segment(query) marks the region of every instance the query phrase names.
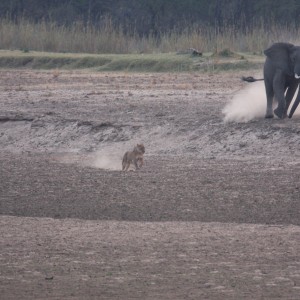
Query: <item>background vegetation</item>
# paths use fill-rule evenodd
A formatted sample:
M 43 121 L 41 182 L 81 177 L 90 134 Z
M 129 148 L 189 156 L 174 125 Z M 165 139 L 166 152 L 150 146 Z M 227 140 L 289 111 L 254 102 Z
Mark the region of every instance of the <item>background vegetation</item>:
M 0 0 L 0 49 L 21 49 L 25 51 L 77 52 L 96 53 L 142 53 L 173 52 L 187 49 L 192 47 L 205 52 L 216 52 L 222 49 L 229 48 L 234 51 L 253 52 L 259 53 L 271 43 L 277 41 L 288 41 L 296 43 L 299 35 L 298 22 L 300 14 L 300 1 L 294 0 L 158 0 Z

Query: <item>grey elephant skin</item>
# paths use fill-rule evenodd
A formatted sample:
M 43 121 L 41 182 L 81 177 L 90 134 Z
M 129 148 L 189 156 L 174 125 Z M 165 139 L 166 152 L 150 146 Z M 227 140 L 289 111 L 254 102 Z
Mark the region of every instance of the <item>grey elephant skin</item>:
M 243 77 L 244 81 L 252 82 L 260 80 L 264 80 L 267 100 L 266 118 L 273 118 L 273 111 L 272 107 L 274 98 L 278 101 L 278 107 L 274 110 L 274 114 L 281 119 L 286 117 L 289 106 L 296 92 L 300 82 L 300 47 L 289 43 L 276 43 L 264 51 L 266 58 L 264 66 L 264 79 L 256 79 L 252 77 Z M 300 101 L 300 93 L 298 92 L 295 101 L 289 113 L 289 118 L 292 117 Z

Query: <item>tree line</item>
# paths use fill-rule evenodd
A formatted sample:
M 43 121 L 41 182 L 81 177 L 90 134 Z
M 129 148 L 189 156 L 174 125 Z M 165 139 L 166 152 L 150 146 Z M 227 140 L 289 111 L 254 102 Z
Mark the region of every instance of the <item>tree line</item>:
M 95 26 L 100 26 L 109 18 L 115 26 L 119 27 L 126 32 L 133 32 L 142 35 L 157 35 L 174 30 L 181 31 L 201 25 L 206 25 L 213 26 L 221 30 L 229 26 L 238 30 L 250 30 L 259 24 L 267 27 L 274 24 L 291 27 L 297 26 L 300 14 L 300 0 L 244 0 L 1 0 L 0 5 L 0 18 L 8 18 L 17 22 L 21 18 L 25 18 L 35 22 L 45 21 L 54 22 L 58 24 L 71 26 L 73 22 L 82 22 L 83 25 L 92 24 Z

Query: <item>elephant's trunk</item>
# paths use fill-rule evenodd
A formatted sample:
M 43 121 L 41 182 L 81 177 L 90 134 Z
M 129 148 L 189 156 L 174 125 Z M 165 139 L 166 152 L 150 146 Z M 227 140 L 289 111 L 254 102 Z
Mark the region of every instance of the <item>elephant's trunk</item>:
M 293 105 L 289 113 L 288 117 L 291 118 L 292 118 L 293 115 L 298 106 L 300 101 L 300 97 L 297 97 L 295 100 Z

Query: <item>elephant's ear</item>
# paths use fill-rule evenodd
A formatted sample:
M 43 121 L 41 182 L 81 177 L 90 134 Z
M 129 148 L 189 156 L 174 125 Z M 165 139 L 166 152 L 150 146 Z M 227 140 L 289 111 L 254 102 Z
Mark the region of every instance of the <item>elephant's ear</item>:
M 269 58 L 270 58 L 273 63 L 275 67 L 280 69 L 285 73 L 292 76 L 293 74 L 293 69 L 292 62 L 290 56 L 295 46 L 293 44 L 287 43 L 275 43 L 269 48 L 264 51 L 264 54 Z

